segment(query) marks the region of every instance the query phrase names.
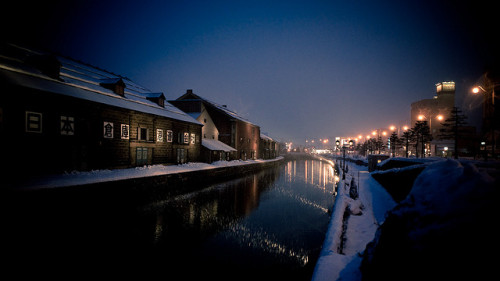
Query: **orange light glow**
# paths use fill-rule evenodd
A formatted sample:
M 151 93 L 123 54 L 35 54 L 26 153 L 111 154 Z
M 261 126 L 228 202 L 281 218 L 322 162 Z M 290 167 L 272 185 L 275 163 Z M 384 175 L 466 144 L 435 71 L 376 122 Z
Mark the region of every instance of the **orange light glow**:
M 438 115 L 437 118 L 437 120 L 442 121 L 444 119 L 443 115 Z
M 423 119 L 424 121 L 425 117 L 424 115 L 420 115 L 416 118 L 418 118 L 418 120 L 422 121 Z

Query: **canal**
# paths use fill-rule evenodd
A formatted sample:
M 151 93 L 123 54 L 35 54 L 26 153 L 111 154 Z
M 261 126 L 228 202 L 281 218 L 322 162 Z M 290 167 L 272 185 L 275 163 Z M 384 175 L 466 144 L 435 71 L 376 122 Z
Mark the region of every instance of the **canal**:
M 51 266 L 70 268 L 88 272 L 98 269 L 125 275 L 129 272 L 181 280 L 199 279 L 222 280 L 266 280 L 278 278 L 282 280 L 310 280 L 317 259 L 323 243 L 335 197 L 336 177 L 333 165 L 315 160 L 291 160 L 281 165 L 233 180 L 204 187 L 189 193 L 172 196 L 160 196 L 148 202 L 135 202 L 129 198 L 124 202 L 120 198 L 95 192 L 87 192 L 76 195 L 71 191 L 52 192 L 47 195 L 15 200 L 9 203 L 9 216 L 3 222 L 4 236 L 2 244 L 13 264 L 42 265 L 50 271 Z

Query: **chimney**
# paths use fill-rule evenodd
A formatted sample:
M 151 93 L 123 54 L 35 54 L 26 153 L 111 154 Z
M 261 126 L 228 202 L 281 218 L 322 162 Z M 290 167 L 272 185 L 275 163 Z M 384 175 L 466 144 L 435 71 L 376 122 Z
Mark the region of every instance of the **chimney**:
M 186 95 L 187 94 L 193 94 L 193 90 L 191 89 L 187 89 Z

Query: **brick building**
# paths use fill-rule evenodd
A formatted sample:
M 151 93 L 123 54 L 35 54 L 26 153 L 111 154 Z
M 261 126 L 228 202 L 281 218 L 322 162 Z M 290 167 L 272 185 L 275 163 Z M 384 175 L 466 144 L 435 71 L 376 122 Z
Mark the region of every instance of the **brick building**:
M 235 149 L 236 153 L 231 155 L 236 159 L 256 159 L 259 157 L 260 127 L 254 124 L 227 108 L 227 106 L 218 104 L 207 100 L 195 94 L 189 89 L 186 93 L 177 99 L 169 102 L 187 113 L 200 112 L 205 109 L 211 117 L 218 131 L 218 141 L 219 141 Z

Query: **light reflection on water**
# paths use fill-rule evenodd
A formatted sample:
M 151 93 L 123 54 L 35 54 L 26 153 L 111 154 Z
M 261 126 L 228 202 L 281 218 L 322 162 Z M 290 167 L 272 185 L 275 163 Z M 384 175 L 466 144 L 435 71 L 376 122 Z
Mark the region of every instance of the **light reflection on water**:
M 335 174 L 332 166 L 315 160 L 290 161 L 278 168 L 265 171 L 220 185 L 215 185 L 199 191 L 156 202 L 146 207 L 160 218 L 155 221 L 163 225 L 156 226 L 155 239 L 166 251 L 172 251 L 182 237 L 196 238 L 196 248 L 189 249 L 189 256 L 199 263 L 208 264 L 213 278 L 221 278 L 217 269 L 237 268 L 239 272 L 251 268 L 254 275 L 259 276 L 272 274 L 272 268 L 276 268 L 280 276 L 288 272 L 292 280 L 305 280 L 310 278 L 325 235 L 335 194 Z M 180 255 L 184 257 L 187 249 L 182 247 Z M 181 262 L 176 267 L 183 267 Z
M 89 272 L 88 261 L 103 260 L 105 265 L 112 260 L 122 272 L 134 269 L 142 273 L 148 272 L 160 276 L 183 276 L 184 280 L 204 278 L 235 280 L 249 279 L 268 280 L 274 277 L 284 280 L 310 280 L 328 225 L 335 192 L 335 175 L 332 165 L 313 160 L 288 161 L 279 167 L 269 169 L 234 180 L 205 187 L 197 191 L 175 196 L 158 196 L 150 202 L 119 197 L 119 188 L 108 192 L 104 190 L 66 190 L 45 192 L 28 199 L 24 197 L 10 203 L 8 220 L 3 221 L 4 244 L 8 244 L 13 251 L 5 254 L 14 257 L 18 254 L 24 265 L 28 265 L 28 256 L 38 264 L 49 252 L 61 262 L 70 261 L 71 265 Z M 52 257 L 51 264 L 57 259 Z

